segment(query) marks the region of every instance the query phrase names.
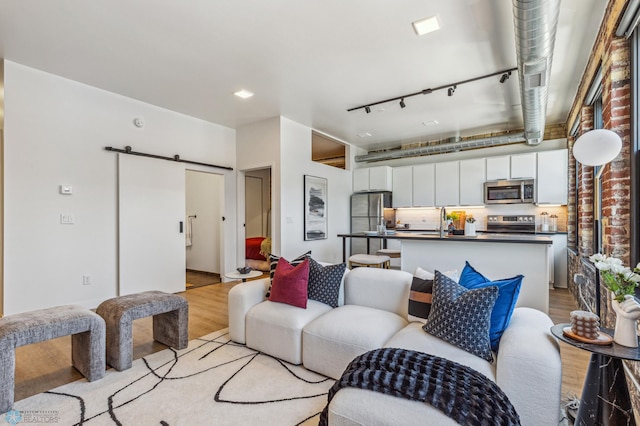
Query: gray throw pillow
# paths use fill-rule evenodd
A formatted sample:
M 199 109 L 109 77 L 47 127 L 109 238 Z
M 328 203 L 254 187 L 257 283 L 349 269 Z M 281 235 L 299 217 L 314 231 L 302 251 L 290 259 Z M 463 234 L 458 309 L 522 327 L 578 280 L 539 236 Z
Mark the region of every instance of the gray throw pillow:
M 490 323 L 492 311 L 499 292 L 497 287 L 491 286 L 473 290 L 469 290 L 437 271 L 436 270 L 433 291 L 433 300 L 431 311 L 423 328 L 427 333 L 431 334 L 492 363 L 493 359 L 490 343 Z
M 310 263 L 308 289 L 308 298 L 314 300 L 324 303 L 334 308 L 338 307 L 340 285 L 346 269 L 346 263 L 323 266 L 310 257 Z

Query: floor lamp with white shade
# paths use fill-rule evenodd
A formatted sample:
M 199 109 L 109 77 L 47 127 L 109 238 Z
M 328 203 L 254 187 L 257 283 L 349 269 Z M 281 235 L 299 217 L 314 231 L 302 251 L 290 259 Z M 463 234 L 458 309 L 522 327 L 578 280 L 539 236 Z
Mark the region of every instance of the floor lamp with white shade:
M 587 132 L 580 136 L 573 145 L 573 155 L 576 160 L 585 166 L 600 167 L 594 171 L 593 202 L 594 223 L 593 228 L 594 254 L 599 253 L 601 249 L 600 244 L 600 229 L 602 217 L 602 210 L 599 196 L 601 189 L 601 180 L 602 174 L 606 165 L 618 156 L 622 147 L 622 141 L 619 135 L 611 130 L 603 129 L 596 129 Z M 600 282 L 599 273 L 596 273 L 596 313 L 600 318 L 601 312 Z

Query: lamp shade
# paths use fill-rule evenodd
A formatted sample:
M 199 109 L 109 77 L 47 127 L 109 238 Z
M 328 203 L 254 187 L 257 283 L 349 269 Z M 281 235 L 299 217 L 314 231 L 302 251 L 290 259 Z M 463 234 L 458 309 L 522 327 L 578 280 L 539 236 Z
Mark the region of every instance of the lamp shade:
M 620 153 L 622 145 L 621 139 L 615 132 L 605 129 L 597 129 L 586 132 L 578 138 L 573 147 L 573 155 L 575 159 L 583 165 L 592 166 L 600 166 L 608 163 L 614 159 Z

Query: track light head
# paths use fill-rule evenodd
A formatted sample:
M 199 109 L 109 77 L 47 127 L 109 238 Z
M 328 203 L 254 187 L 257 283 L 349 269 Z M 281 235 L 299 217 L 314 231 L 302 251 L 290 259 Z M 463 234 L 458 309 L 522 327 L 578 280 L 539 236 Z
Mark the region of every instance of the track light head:
M 400 101 L 400 106 L 403 110 L 406 106 L 406 105 L 404 101 L 404 99 L 403 97 Z
M 448 89 L 448 95 L 449 97 L 453 96 L 454 93 L 457 87 L 455 84 L 454 86 L 453 86 L 449 88 Z
M 371 111 L 371 110 L 369 106 L 365 106 L 365 111 L 368 115 Z
M 500 83 L 505 83 L 509 78 L 511 74 L 511 71 L 508 72 L 503 74 L 502 75 L 500 79 Z

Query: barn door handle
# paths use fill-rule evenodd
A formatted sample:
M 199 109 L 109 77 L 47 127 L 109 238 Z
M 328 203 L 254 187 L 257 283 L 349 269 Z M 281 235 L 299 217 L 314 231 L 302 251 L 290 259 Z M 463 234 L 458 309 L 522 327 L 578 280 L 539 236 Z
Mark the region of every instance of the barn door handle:
M 183 221 L 180 221 L 179 224 L 179 232 L 182 233 L 183 233 Z

